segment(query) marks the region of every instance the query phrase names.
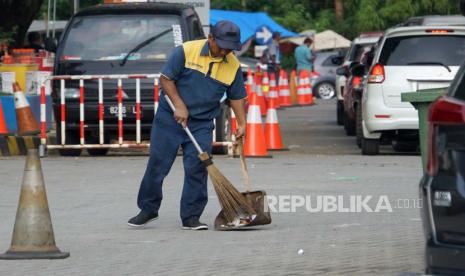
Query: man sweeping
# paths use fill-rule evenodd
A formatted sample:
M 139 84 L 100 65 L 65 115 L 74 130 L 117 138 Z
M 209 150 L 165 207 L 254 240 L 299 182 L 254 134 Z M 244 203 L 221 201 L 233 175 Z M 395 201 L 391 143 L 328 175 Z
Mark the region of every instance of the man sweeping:
M 236 116 L 237 124 L 236 138 L 240 139 L 244 136 L 246 125 L 244 102 L 246 96 L 240 63 L 231 50 L 241 50 L 240 35 L 240 28 L 230 21 L 221 21 L 212 27 L 211 32 L 206 39 L 187 42 L 174 49 L 162 70 L 160 80 L 163 92 L 167 95 L 174 104 L 175 112 L 173 113 L 165 98 L 160 96 L 160 104 L 152 125 L 149 161 L 140 186 L 137 203 L 141 210 L 139 214 L 128 221 L 128 225 L 135 227 L 140 227 L 158 218 L 158 212 L 162 199 L 162 184 L 176 157 L 180 145 L 183 150 L 183 160 L 185 175 L 181 201 L 181 209 L 180 213 L 183 229 L 194 230 L 206 230 L 209 226 L 198 221 L 207 203 L 207 171 L 198 156 L 198 152 L 182 127 L 187 125 L 203 150 L 211 153 L 212 145 L 213 120 L 220 113 L 220 101 L 225 93 Z

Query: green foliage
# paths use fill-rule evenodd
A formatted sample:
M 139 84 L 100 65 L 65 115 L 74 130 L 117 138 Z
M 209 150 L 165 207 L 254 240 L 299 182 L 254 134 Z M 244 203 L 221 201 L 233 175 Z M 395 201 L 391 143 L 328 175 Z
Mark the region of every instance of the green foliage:
M 18 27 L 16 26 L 15 26 L 10 30 L 5 30 L 2 28 L 0 28 L 0 45 L 7 44 L 5 45 L 9 45 L 15 42 L 15 38 L 14 38 L 17 32 Z

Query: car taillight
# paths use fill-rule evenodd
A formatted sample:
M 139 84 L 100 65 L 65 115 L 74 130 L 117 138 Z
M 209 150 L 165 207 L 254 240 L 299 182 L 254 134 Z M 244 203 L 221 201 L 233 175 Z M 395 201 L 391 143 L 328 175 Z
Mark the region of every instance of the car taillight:
M 382 64 L 376 63 L 372 68 L 368 77 L 368 83 L 381 83 L 384 81 L 385 77 L 384 67 Z
M 427 33 L 439 34 L 448 33 L 452 33 L 455 31 L 451 29 L 428 29 L 424 31 Z
M 429 122 L 428 137 L 428 159 L 427 170 L 428 174 L 433 175 L 437 174 L 438 166 L 438 159 L 436 150 L 436 145 L 437 131 L 438 125 L 448 125 L 465 124 L 465 103 L 455 99 L 446 97 L 442 97 L 432 103 L 429 109 L 428 122 Z
M 358 76 L 354 76 L 352 80 L 352 84 L 353 88 L 358 89 L 360 88 L 362 82 L 362 78 Z

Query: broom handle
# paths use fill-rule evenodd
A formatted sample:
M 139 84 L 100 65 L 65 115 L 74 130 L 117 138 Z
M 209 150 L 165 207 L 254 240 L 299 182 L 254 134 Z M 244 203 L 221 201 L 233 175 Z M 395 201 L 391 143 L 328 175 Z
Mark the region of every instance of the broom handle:
M 199 154 L 202 154 L 203 152 L 203 151 L 195 138 L 187 126 L 188 125 L 184 126 L 186 127 L 182 126 L 185 131 L 196 148 Z M 174 105 L 170 99 L 167 95 L 164 95 L 165 98 L 171 108 L 174 113 L 175 109 Z
M 244 155 L 243 150 L 243 138 L 242 138 L 240 139 L 239 139 L 237 143 L 238 143 L 240 158 L 240 160 L 242 171 L 244 182 L 244 184 L 246 192 L 250 192 L 252 190 L 251 185 L 249 179 L 249 175 L 247 166 Z

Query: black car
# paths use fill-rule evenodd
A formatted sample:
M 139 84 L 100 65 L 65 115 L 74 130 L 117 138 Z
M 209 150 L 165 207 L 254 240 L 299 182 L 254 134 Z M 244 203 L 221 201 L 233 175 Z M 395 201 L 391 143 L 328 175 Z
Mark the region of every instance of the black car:
M 426 257 L 427 273 L 442 274 L 465 275 L 465 65 L 462 65 L 450 87 L 447 95 L 440 98 L 431 104 L 429 111 L 429 135 L 428 162 L 427 169 L 420 183 L 420 191 L 423 202 L 422 217 L 426 239 Z
M 200 19 L 192 7 L 182 4 L 148 2 L 150 3 L 123 3 L 99 5 L 81 10 L 72 17 L 64 31 L 57 46 L 53 75 L 98 75 L 155 74 L 160 72 L 172 49 L 186 41 L 205 38 Z M 66 102 L 66 144 L 79 144 L 80 130 L 79 80 L 66 80 L 64 91 Z M 85 102 L 85 134 L 86 144 L 99 144 L 98 80 L 86 80 L 84 96 Z M 103 94 L 105 129 L 105 145 L 118 137 L 118 96 L 117 80 L 103 79 Z M 122 83 L 124 119 L 124 140 L 135 140 L 136 132 L 136 79 L 124 79 Z M 141 123 L 141 140 L 148 140 L 154 114 L 154 79 L 140 79 Z M 224 141 L 229 130 L 229 108 L 222 104 L 222 113 L 216 121 L 217 128 L 216 135 L 217 140 Z M 53 83 L 52 94 L 56 121 L 60 123 L 61 113 L 61 97 L 60 80 Z M 104 155 L 109 148 L 92 148 L 87 151 L 92 155 Z M 59 151 L 63 155 L 79 155 L 82 149 L 63 149 Z M 57 142 L 61 141 L 61 126 L 57 123 Z

